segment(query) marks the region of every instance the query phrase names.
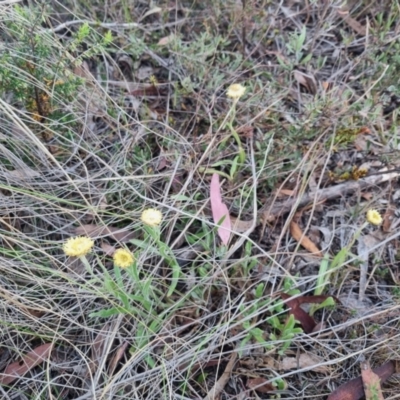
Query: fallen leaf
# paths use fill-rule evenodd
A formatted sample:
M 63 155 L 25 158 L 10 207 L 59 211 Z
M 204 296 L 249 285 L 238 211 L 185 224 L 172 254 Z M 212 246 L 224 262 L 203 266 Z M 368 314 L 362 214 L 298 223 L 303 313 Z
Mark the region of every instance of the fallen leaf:
M 383 219 L 382 230 L 387 233 L 391 232 L 391 229 L 392 223 L 395 217 L 395 212 L 396 208 L 394 207 L 388 207 L 386 210 L 385 214 L 383 215 Z
M 230 217 L 233 231 L 239 233 L 243 233 L 245 232 L 253 226 L 253 222 L 252 220 L 248 221 L 241 220 L 237 218 L 232 216 L 233 217 Z
M 29 352 L 24 356 L 22 360 L 13 363 L 7 366 L 7 367 L 3 373 L 0 373 L 0 384 L 7 385 L 11 383 L 25 374 L 33 368 L 41 363 L 47 359 L 51 352 L 53 344 L 52 343 L 48 343 L 37 347 L 33 350 Z
M 315 95 L 317 91 L 317 84 L 315 79 L 312 75 L 306 74 L 298 70 L 294 70 L 293 75 L 294 73 L 294 77 L 298 83 L 302 86 L 306 88 L 309 93 Z
M 327 400 L 358 400 L 365 396 L 362 379 L 363 378 L 359 377 L 351 380 L 340 386 L 332 393 L 328 396 Z M 393 361 L 389 361 L 381 366 L 372 370 L 380 379 L 381 383 L 387 380 L 395 371 L 395 364 Z
M 320 357 L 316 355 L 308 353 L 303 353 L 298 357 L 287 357 L 283 358 L 281 362 L 278 364 L 278 368 L 284 371 L 292 369 L 309 368 L 316 372 L 327 374 L 330 372 L 329 366 L 320 365 L 324 360 Z
M 299 306 L 302 304 L 320 304 L 326 300 L 327 298 L 331 297 L 337 302 L 339 301 L 332 296 L 321 295 L 313 296 L 300 296 L 296 298 L 291 299 L 292 296 L 285 293 L 281 293 L 280 295 L 283 300 L 288 300 L 284 303 L 291 309 L 289 313 L 294 315 L 295 319 L 300 323 L 305 333 L 312 333 L 317 325 L 314 319 L 306 312 Z
M 85 224 L 78 227 L 74 230 L 75 235 L 83 235 L 87 236 L 91 238 L 98 238 L 99 236 L 106 237 L 110 237 L 115 240 L 121 242 L 127 242 L 135 237 L 134 233 L 128 230 L 122 228 L 100 226 L 93 224 Z
M 210 190 L 210 196 L 211 206 L 214 224 L 218 224 L 224 218 L 221 224 L 218 228 L 218 234 L 221 239 L 224 245 L 228 245 L 231 233 L 231 221 L 228 208 L 222 201 L 221 191 L 220 190 L 219 175 L 215 173 L 212 177 L 211 181 Z
M 232 352 L 231 355 L 230 359 L 223 373 L 220 378 L 216 381 L 214 385 L 203 399 L 204 400 L 214 400 L 220 397 L 219 396 L 219 395 L 223 390 L 225 386 L 228 382 L 235 364 L 237 356 L 237 352 Z
M 111 256 L 115 253 L 116 249 L 115 246 L 110 245 L 104 242 L 102 242 L 100 248 L 101 246 L 101 248 L 107 256 Z
M 292 221 L 290 224 L 290 232 L 292 236 L 298 243 L 315 256 L 322 257 L 322 254 L 318 248 L 307 236 L 303 234 L 302 230 L 296 222 Z
M 343 7 L 337 11 L 338 15 L 357 33 L 362 36 L 365 36 L 367 31 L 366 27 L 362 25 L 357 21 L 354 18 L 350 17 L 349 10 Z
M 112 376 L 116 368 L 118 363 L 124 354 L 129 344 L 130 343 L 126 341 L 117 349 L 110 363 L 109 370 L 110 375 Z
M 384 400 L 384 398 L 381 389 L 379 376 L 372 371 L 370 367 L 369 363 L 365 362 L 361 364 L 361 375 L 363 383 L 365 394 L 366 400 Z
M 281 198 L 279 197 L 295 196 L 297 192 L 298 191 L 287 189 L 279 189 L 276 194 L 276 198 L 277 197 Z
M 8 171 L 8 174 L 13 177 L 19 179 L 26 179 L 35 178 L 41 176 L 41 175 L 39 172 L 29 168 L 30 167 L 26 167 L 22 169 L 17 169 L 10 171 Z
M 109 331 L 110 325 L 106 323 L 99 332 L 92 343 L 90 360 L 91 358 L 90 369 L 93 373 L 98 366 L 103 356 L 108 339 L 109 335 Z
M 269 384 L 267 379 L 260 377 L 256 377 L 258 378 L 248 379 L 247 382 L 247 388 L 262 393 L 268 393 L 275 390 L 277 389 L 270 383 Z
M 157 44 L 159 46 L 164 46 L 168 44 L 174 40 L 176 36 L 174 35 L 176 34 L 171 34 L 169 35 L 164 37 L 159 40 Z

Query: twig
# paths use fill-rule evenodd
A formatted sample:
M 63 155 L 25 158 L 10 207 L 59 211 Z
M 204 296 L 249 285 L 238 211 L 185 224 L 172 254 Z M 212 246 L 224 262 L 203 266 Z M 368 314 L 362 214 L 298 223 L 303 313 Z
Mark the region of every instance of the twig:
M 363 190 L 367 188 L 399 177 L 400 173 L 399 171 L 388 171 L 387 173 L 380 175 L 372 175 L 357 181 L 350 181 L 337 185 L 325 188 L 319 189 L 316 191 L 305 194 L 300 198 L 292 198 L 277 204 L 266 204 L 259 210 L 259 214 L 261 222 L 272 220 L 281 215 L 290 212 L 294 207 L 296 208 L 303 207 L 313 202 L 320 202 L 345 195 L 359 190 Z
M 227 383 L 231 375 L 237 356 L 237 352 L 233 352 L 224 372 L 220 378 L 216 381 L 212 389 L 211 389 L 203 400 L 215 400 L 222 391 Z
M 48 29 L 44 30 L 48 32 L 53 32 L 55 33 L 64 29 L 70 26 L 79 24 L 83 24 L 87 23 L 88 25 L 92 25 L 104 28 L 113 29 L 129 29 L 136 28 L 141 29 L 145 31 L 154 31 L 164 29 L 168 27 L 175 26 L 180 24 L 186 21 L 186 19 L 181 19 L 167 24 L 161 25 L 157 25 L 150 27 L 146 27 L 142 24 L 131 22 L 133 23 L 105 23 L 87 20 L 76 20 L 68 21 L 57 26 L 53 28 Z M 13 1 L 9 0 L 7 1 Z

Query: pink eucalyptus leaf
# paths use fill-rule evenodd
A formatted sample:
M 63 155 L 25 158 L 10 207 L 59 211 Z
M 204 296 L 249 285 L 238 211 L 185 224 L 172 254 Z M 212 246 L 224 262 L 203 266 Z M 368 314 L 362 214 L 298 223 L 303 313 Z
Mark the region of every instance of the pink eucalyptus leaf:
M 231 220 L 229 215 L 229 211 L 226 205 L 222 201 L 221 190 L 220 192 L 219 175 L 214 173 L 211 180 L 210 191 L 210 196 L 211 206 L 213 218 L 214 223 L 217 224 L 224 218 L 221 224 L 218 229 L 218 234 L 222 241 L 224 245 L 228 245 L 230 237 L 231 231 Z

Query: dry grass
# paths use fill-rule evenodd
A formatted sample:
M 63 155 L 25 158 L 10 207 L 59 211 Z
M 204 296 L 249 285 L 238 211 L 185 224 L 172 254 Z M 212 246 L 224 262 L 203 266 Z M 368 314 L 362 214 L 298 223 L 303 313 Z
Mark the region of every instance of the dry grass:
M 282 197 L 336 184 L 347 171 L 368 166 L 368 175 L 398 168 L 399 44 L 399 3 L 351 1 L 351 20 L 345 20 L 339 2 L 291 1 L 205 1 L 162 2 L 150 10 L 147 2 L 124 0 L 111 3 L 80 1 L 52 2 L 51 7 L 31 4 L 26 15 L 13 5 L 1 5 L 0 130 L 1 247 L 0 280 L 0 371 L 43 343 L 54 343 L 50 357 L 8 385 L 0 386 L 1 399 L 155 399 L 246 398 L 323 399 L 342 383 L 360 375 L 360 362 L 368 359 L 373 366 L 400 359 L 399 303 L 398 182 L 393 180 L 366 191 L 297 209 L 269 221 L 264 234 L 254 210 L 280 201 Z M 321 328 L 316 334 L 296 333 L 289 339 L 271 321 L 272 316 L 285 325 L 289 311 L 279 303 L 279 294 L 313 295 L 322 262 L 295 242 L 290 233 L 291 220 L 337 265 L 327 273 L 323 293 L 340 299 L 341 304 L 320 309 L 314 316 Z M 221 246 L 208 204 L 211 174 L 221 173 L 223 197 L 234 216 L 254 223 L 252 228 L 233 235 L 231 251 Z M 68 259 L 61 249 L 64 241 L 86 230 L 95 240 L 95 250 L 84 259 Z M 240 148 L 226 124 L 232 116 L 232 102 L 225 96 L 227 86 L 240 81 L 248 90 L 236 106 L 233 123 L 247 158 L 239 163 Z M 121 246 L 130 249 L 137 257 L 137 274 L 114 269 L 110 253 Z M 141 212 L 149 206 L 163 211 L 160 241 L 140 221 Z M 383 227 L 363 226 L 367 209 L 377 208 L 387 221 Z M 282 363 L 306 353 L 315 364 L 286 368 Z M 385 398 L 398 398 L 397 382 L 394 377 L 383 385 Z M 181 271 L 173 295 L 166 296 L 174 282 L 177 265 Z M 89 33 L 78 41 L 84 21 L 88 21 Z M 103 42 L 108 30 L 112 31 L 113 43 Z M 114 307 L 121 312 L 98 316 Z M 275 391 L 266 393 L 269 383 L 275 384 Z M 364 136 L 355 134 L 367 126 Z M 253 391 L 255 377 L 260 387 Z

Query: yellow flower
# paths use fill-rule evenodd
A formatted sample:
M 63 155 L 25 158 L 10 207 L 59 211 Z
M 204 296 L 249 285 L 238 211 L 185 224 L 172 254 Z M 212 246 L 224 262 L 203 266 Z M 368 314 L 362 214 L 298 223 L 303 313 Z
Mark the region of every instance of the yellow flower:
M 132 265 L 134 261 L 134 257 L 131 252 L 125 249 L 119 249 L 117 250 L 116 250 L 113 256 L 114 262 L 114 264 L 118 267 L 122 268 L 126 268 Z
M 158 210 L 150 208 L 143 211 L 141 217 L 142 222 L 148 225 L 153 227 L 157 226 L 161 223 L 162 219 L 162 213 Z
M 93 247 L 94 243 L 89 237 L 74 237 L 76 238 L 72 238 L 68 239 L 66 243 L 64 244 L 63 249 L 66 255 L 78 257 L 86 255 L 91 249 Z
M 367 221 L 372 224 L 375 225 L 380 225 L 382 222 L 382 218 L 380 214 L 377 210 L 371 209 L 367 211 Z
M 234 84 L 230 85 L 227 91 L 227 96 L 231 98 L 236 100 L 243 96 L 246 90 L 246 88 L 240 84 Z

